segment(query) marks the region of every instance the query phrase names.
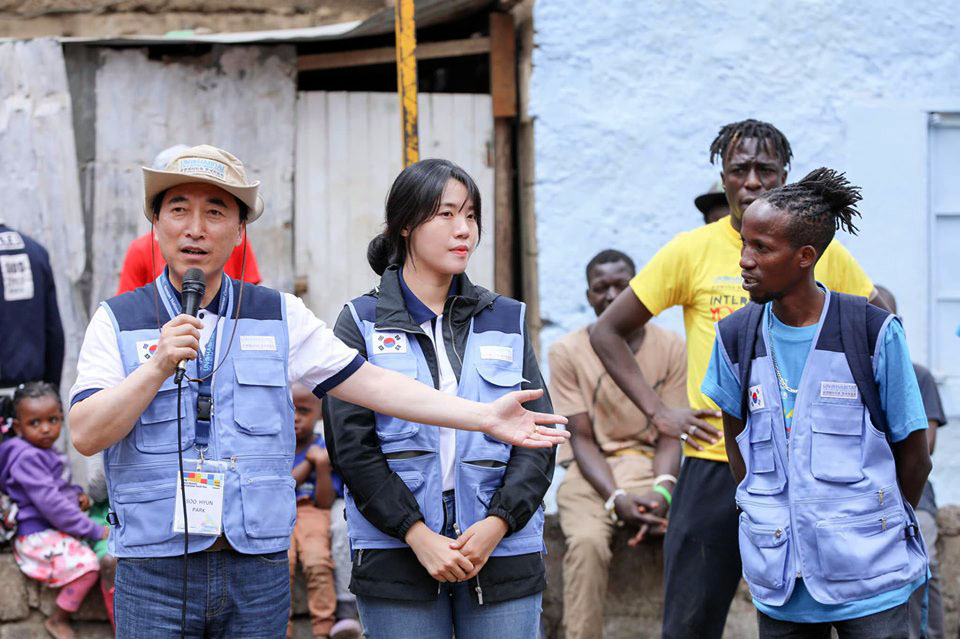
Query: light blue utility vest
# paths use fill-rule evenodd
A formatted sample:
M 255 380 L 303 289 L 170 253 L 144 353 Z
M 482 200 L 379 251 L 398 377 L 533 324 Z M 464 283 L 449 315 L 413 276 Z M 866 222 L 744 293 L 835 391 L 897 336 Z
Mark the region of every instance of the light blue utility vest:
M 745 399 L 746 423 L 736 441 L 746 466 L 746 474 L 735 494 L 740 509 L 739 542 L 744 576 L 754 597 L 766 605 L 781 606 L 791 597 L 796 579 L 801 577 L 814 599 L 823 604 L 839 604 L 863 599 L 909 584 L 925 574 L 927 562 L 926 551 L 913 510 L 900 493 L 892 450 L 884 432 L 878 430 L 867 407 L 870 402 L 857 384 L 873 383 L 873 369 L 854 375 L 845 350 L 856 351 L 841 315 L 848 306 L 840 294 L 827 292 L 818 329 L 798 387 L 791 436 L 787 441 L 777 376 L 769 353 L 766 321 L 750 324 L 751 305 L 721 321 L 716 331 L 734 374 L 743 379 L 742 363 L 754 339 Z M 900 320 L 861 301 L 860 308 L 865 306 L 870 340 L 862 347 L 874 362 L 890 321 Z M 751 310 L 755 319 L 760 307 Z
M 508 298 L 497 297 L 495 302 L 472 317 L 462 363 L 457 395 L 468 400 L 490 402 L 511 391 L 519 390 L 523 381 L 524 337 L 524 304 Z M 444 514 L 438 428 L 376 413 L 376 430 L 390 467 L 404 481 L 415 497 L 428 527 L 439 534 L 444 524 Z M 460 531 L 485 518 L 490 500 L 501 486 L 512 447 L 482 433 L 456 430 L 455 495 L 457 525 Z M 375 326 L 376 304 L 358 304 L 356 299 L 347 305 L 365 340 L 368 361 L 434 386 L 428 362 L 414 333 L 385 326 Z M 362 516 L 349 489 L 345 485 L 345 500 L 348 532 L 353 549 L 383 549 L 408 547 L 403 541 L 382 532 Z M 508 556 L 542 552 L 544 513 L 541 505 L 522 529 L 503 539 L 493 552 L 493 556 Z
M 291 471 L 294 452 L 293 405 L 287 385 L 288 335 L 283 297 L 277 291 L 244 283 L 240 313 L 232 346 L 226 348 L 234 329 L 233 315 L 241 284 L 223 275 L 221 295 L 225 296 L 216 333 L 215 370 L 210 391 L 213 403 L 209 442 L 204 454 L 203 471 L 225 473 L 223 504 L 223 532 L 234 549 L 249 555 L 287 550 L 296 515 L 294 484 Z M 178 468 L 177 445 L 177 390 L 172 376 L 164 382 L 129 434 L 105 451 L 104 462 L 110 502 L 118 523 L 110 529 L 109 552 L 118 557 L 155 557 L 183 555 L 183 536 L 172 531 Z M 163 324 L 178 313 L 177 300 L 169 294 L 169 282 L 155 282 L 102 303 L 114 324 L 125 374 L 129 375 L 145 361 L 159 336 L 158 323 Z M 199 384 L 184 380 L 181 406 L 184 471 L 197 470 L 198 451 L 195 444 Z M 213 544 L 214 536 L 189 535 L 190 552 L 202 550 Z M 188 363 L 187 377 L 197 378 L 197 360 Z

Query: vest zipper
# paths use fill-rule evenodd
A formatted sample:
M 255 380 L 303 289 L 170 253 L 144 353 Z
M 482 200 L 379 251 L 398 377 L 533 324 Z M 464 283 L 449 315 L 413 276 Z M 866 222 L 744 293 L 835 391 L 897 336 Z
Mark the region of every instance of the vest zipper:
M 362 561 L 363 549 L 358 549 L 357 554 L 358 554 L 358 558 L 357 565 L 358 567 L 362 565 Z
M 478 601 L 478 605 L 483 605 L 483 593 L 481 587 L 479 583 L 479 574 L 475 577 L 476 583 L 475 592 L 477 593 Z
M 451 341 L 455 355 L 456 355 L 460 364 L 462 371 L 463 364 L 463 360 L 458 351 L 456 345 L 456 339 L 452 325 L 452 316 L 454 307 L 459 296 L 454 296 L 451 300 L 450 307 L 447 314 L 448 326 L 451 337 Z
M 877 491 L 877 495 L 878 505 L 882 506 L 883 505 L 884 497 L 884 492 L 883 488 L 881 488 Z

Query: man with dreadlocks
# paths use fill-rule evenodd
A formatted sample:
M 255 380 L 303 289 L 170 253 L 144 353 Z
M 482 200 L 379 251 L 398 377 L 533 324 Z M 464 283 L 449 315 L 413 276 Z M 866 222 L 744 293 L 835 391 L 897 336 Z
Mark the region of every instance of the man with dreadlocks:
M 856 233 L 852 220 L 861 194 L 841 174 L 821 167 L 797 182 L 763 194 L 744 212 L 741 231 L 743 281 L 752 303 L 718 323 L 712 358 L 701 390 L 721 407 L 726 440 L 731 469 L 737 483 L 736 504 L 740 508 L 739 541 L 744 573 L 756 606 L 761 639 L 829 637 L 831 625 L 842 639 L 908 639 L 907 601 L 927 576 L 927 555 L 914 512 L 931 467 L 926 438 L 927 419 L 902 327 L 897 316 L 866 303 L 863 298 L 836 293 L 815 280 L 814 268 L 839 228 Z
M 630 286 L 601 314 L 591 334 L 591 343 L 613 380 L 665 436 L 683 439 L 685 459 L 670 505 L 670 523 L 664 544 L 665 568 L 663 631 L 664 639 L 721 638 L 727 612 L 740 580 L 741 564 L 737 549 L 737 513 L 733 503 L 735 487 L 728 469 L 717 405 L 700 391 L 713 343 L 715 323 L 749 302 L 741 286 L 741 270 L 738 264 L 741 248 L 740 227 L 744 209 L 764 193 L 785 184 L 792 151 L 786 137 L 773 125 L 752 119 L 725 125 L 709 148 L 711 161 L 722 163 L 721 179 L 731 212 L 728 218 L 678 235 L 660 250 L 631 281 Z M 653 316 L 674 305 L 683 306 L 688 355 L 687 390 L 691 410 L 666 406 L 641 373 L 626 340 Z M 837 242 L 830 242 L 816 266 L 816 276 L 832 290 L 864 296 L 874 295 L 873 284 L 847 250 Z M 660 516 L 668 509 L 665 500 L 654 512 Z

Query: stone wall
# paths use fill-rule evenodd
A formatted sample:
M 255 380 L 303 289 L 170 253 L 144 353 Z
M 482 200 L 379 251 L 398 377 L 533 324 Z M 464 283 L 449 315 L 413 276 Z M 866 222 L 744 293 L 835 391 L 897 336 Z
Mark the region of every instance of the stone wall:
M 42 586 L 37 582 L 29 579 L 22 574 L 15 562 L 9 548 L 6 544 L 0 552 L 0 639 L 49 639 L 42 622 L 53 608 L 57 591 Z M 78 639 L 109 639 L 114 636 L 108 620 L 99 588 L 93 588 L 73 618 Z M 307 612 L 305 580 L 299 568 L 292 599 L 294 614 L 294 639 L 311 639 L 312 633 Z
M 170 31 L 190 29 L 200 32 L 234 32 L 299 28 L 363 19 L 392 4 L 390 0 L 122 0 L 0 0 L 0 37 L 29 38 L 43 36 L 111 37 L 139 34 L 163 34 Z
M 604 639 L 657 639 L 660 635 L 660 617 L 662 606 L 662 551 L 659 543 L 648 543 L 634 549 L 627 546 L 628 534 L 624 531 L 615 536 L 610 582 L 605 607 Z M 24 577 L 6 547 L 0 555 L 0 633 L 0 639 L 43 639 L 47 637 L 41 622 L 51 609 L 56 593 Z M 946 637 L 957 637 L 960 618 L 960 507 L 951 506 L 941 509 L 938 521 L 940 536 L 938 542 L 944 603 Z M 547 556 L 548 587 L 543 599 L 543 626 L 546 632 L 545 639 L 563 639 L 562 620 L 562 562 L 565 545 L 556 515 L 548 515 L 545 528 Z M 103 606 L 100 591 L 95 588 L 75 616 L 78 639 L 106 639 L 112 636 Z M 757 638 L 755 610 L 745 586 L 742 582 L 728 616 L 724 639 L 753 639 Z M 295 639 L 309 639 L 311 632 L 307 615 L 305 582 L 302 574 L 298 574 L 292 598 L 295 617 Z
M 659 639 L 661 624 L 663 563 L 663 554 L 659 543 L 646 543 L 636 548 L 627 547 L 628 533 L 622 530 L 615 537 L 610 580 L 605 606 L 604 639 Z M 938 541 L 945 616 L 945 636 L 957 638 L 960 597 L 960 507 L 951 506 L 941 509 L 938 521 L 940 537 Z M 563 639 L 562 619 L 562 561 L 565 545 L 556 515 L 548 516 L 545 528 L 545 538 L 548 551 L 547 559 L 548 587 L 544 597 L 543 616 L 547 639 Z M 756 613 L 745 585 L 742 581 L 726 622 L 724 639 L 757 639 Z

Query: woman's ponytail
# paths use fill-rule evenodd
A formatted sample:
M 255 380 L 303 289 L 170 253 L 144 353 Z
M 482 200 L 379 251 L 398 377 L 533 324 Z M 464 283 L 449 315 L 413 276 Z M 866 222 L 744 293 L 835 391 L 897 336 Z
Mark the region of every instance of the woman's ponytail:
M 382 233 L 374 237 L 368 245 L 367 252 L 367 261 L 376 274 L 382 276 L 384 272 L 389 265 L 396 252 L 392 246 L 390 240 Z

